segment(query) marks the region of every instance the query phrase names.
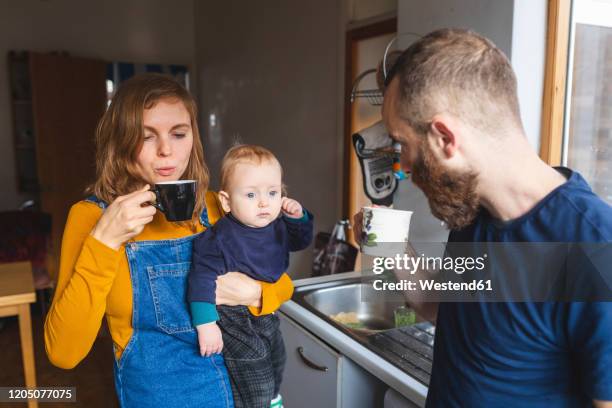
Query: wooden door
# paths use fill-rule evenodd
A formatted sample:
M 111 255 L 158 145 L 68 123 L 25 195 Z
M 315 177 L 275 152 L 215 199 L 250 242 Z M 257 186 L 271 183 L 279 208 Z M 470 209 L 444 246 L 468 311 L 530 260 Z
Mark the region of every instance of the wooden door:
M 343 210 L 344 216 L 352 221 L 352 216 L 364 206 L 371 205 L 371 202 L 364 192 L 361 168 L 352 143 L 352 135 L 356 132 L 372 125 L 381 119 L 381 106 L 371 106 L 366 99 L 360 98 L 355 99 L 354 104 L 349 101 L 355 79 L 363 72 L 369 69 L 376 68 L 384 55 L 385 47 L 396 34 L 397 26 L 397 19 L 393 18 L 348 31 L 346 35 L 345 78 L 345 119 L 344 195 Z M 377 88 L 374 74 L 363 79 L 359 89 L 373 89 Z M 350 242 L 356 246 L 360 246 L 350 229 L 348 236 Z M 355 270 L 361 270 L 361 253 L 359 253 L 355 265 Z
M 96 126 L 106 106 L 106 62 L 96 60 L 53 54 L 30 53 L 30 69 L 34 123 L 41 208 L 52 216 L 51 275 L 55 275 L 62 235 L 68 212 L 71 205 L 84 198 L 84 189 L 93 181 L 95 174 L 94 145 L 94 134 Z

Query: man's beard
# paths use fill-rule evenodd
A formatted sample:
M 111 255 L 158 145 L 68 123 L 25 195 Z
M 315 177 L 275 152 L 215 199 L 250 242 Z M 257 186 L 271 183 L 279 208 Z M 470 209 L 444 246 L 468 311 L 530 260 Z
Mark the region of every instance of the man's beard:
M 480 210 L 479 200 L 476 191 L 477 177 L 474 173 L 458 174 L 445 169 L 438 163 L 429 146 L 424 140 L 419 147 L 419 153 L 412 167 L 412 180 L 424 193 L 427 198 L 433 215 L 446 223 L 451 230 L 459 230 L 471 224 Z

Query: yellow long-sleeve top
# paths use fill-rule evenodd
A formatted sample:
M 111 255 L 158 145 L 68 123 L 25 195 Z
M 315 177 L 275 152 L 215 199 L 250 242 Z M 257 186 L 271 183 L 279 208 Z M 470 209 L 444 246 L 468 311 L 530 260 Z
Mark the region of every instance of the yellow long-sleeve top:
M 72 206 L 69 213 L 62 241 L 59 274 L 54 298 L 45 322 L 44 336 L 47 355 L 52 363 L 61 368 L 73 368 L 87 355 L 93 344 L 105 314 L 115 349 L 115 354 L 118 359 L 132 336 L 132 289 L 128 262 L 124 247 L 115 251 L 89 235 L 102 213 L 102 209 L 92 202 L 82 201 Z M 249 308 L 254 315 L 269 314 L 290 298 L 293 292 L 293 285 L 288 275 L 284 274 L 276 283 L 260 282 L 262 289 L 261 308 Z M 165 217 L 157 211 L 153 219 L 135 239 L 136 241 L 180 238 L 192 234 L 190 228 L 166 221 Z M 209 219 L 213 222 L 223 214 L 216 193 L 208 192 L 206 198 Z M 198 233 L 206 228 L 198 224 Z

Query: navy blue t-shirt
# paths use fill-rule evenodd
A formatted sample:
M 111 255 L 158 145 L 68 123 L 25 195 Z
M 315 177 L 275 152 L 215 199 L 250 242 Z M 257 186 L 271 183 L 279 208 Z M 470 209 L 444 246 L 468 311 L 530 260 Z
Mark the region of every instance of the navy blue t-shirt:
M 437 317 L 433 367 L 427 402 L 427 407 L 574 407 L 591 406 L 593 400 L 612 400 L 612 302 L 470 303 L 449 303 L 440 303 Z M 612 208 L 593 193 L 584 179 L 577 173 L 565 168 L 557 168 L 569 180 L 548 195 L 525 215 L 503 224 L 483 210 L 472 225 L 460 231 L 451 232 L 448 242 L 612 242 Z
M 299 219 L 281 216 L 266 226 L 259 228 L 246 226 L 230 214 L 223 217 L 213 226 L 205 231 L 194 240 L 192 266 L 188 281 L 188 295 L 194 326 L 219 319 L 215 307 L 216 277 L 231 271 L 241 272 L 259 281 L 276 282 L 289 266 L 289 252 L 302 250 L 309 246 L 313 237 L 313 215 L 304 208 L 304 216 Z

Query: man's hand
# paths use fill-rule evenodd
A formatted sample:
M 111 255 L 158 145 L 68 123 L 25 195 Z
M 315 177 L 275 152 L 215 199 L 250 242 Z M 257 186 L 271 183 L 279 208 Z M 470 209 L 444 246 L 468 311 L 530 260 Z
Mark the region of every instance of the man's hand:
M 207 357 L 216 353 L 221 353 L 223 346 L 222 334 L 218 326 L 215 322 L 197 325 L 196 328 L 198 334 L 198 338 L 200 354 Z
M 437 316 L 438 306 L 438 302 L 429 302 L 421 296 L 423 293 L 411 292 L 404 292 L 404 296 L 411 307 L 423 318 L 435 324 Z M 353 227 L 354 239 L 358 244 L 361 240 L 363 217 L 363 212 L 358 212 L 353 217 Z M 408 279 L 413 280 L 417 277 L 421 276 L 425 277 L 424 272 L 419 270 L 415 271 L 416 275 L 412 275 L 412 273 L 404 270 L 400 271 L 394 270 L 394 273 L 398 279 Z M 406 254 L 411 257 L 416 257 L 418 256 L 415 250 L 410 243 L 407 243 Z
M 357 244 L 361 244 L 361 239 L 363 220 L 363 214 L 361 211 L 353 215 L 353 223 L 352 227 L 353 233 L 353 238 Z
M 297 200 L 291 199 L 287 197 L 283 197 L 281 204 L 281 209 L 284 215 L 289 217 L 298 219 L 303 217 L 303 209 L 301 205 Z
M 607 401 L 593 400 L 593 404 L 595 408 L 612 408 L 612 401 Z

